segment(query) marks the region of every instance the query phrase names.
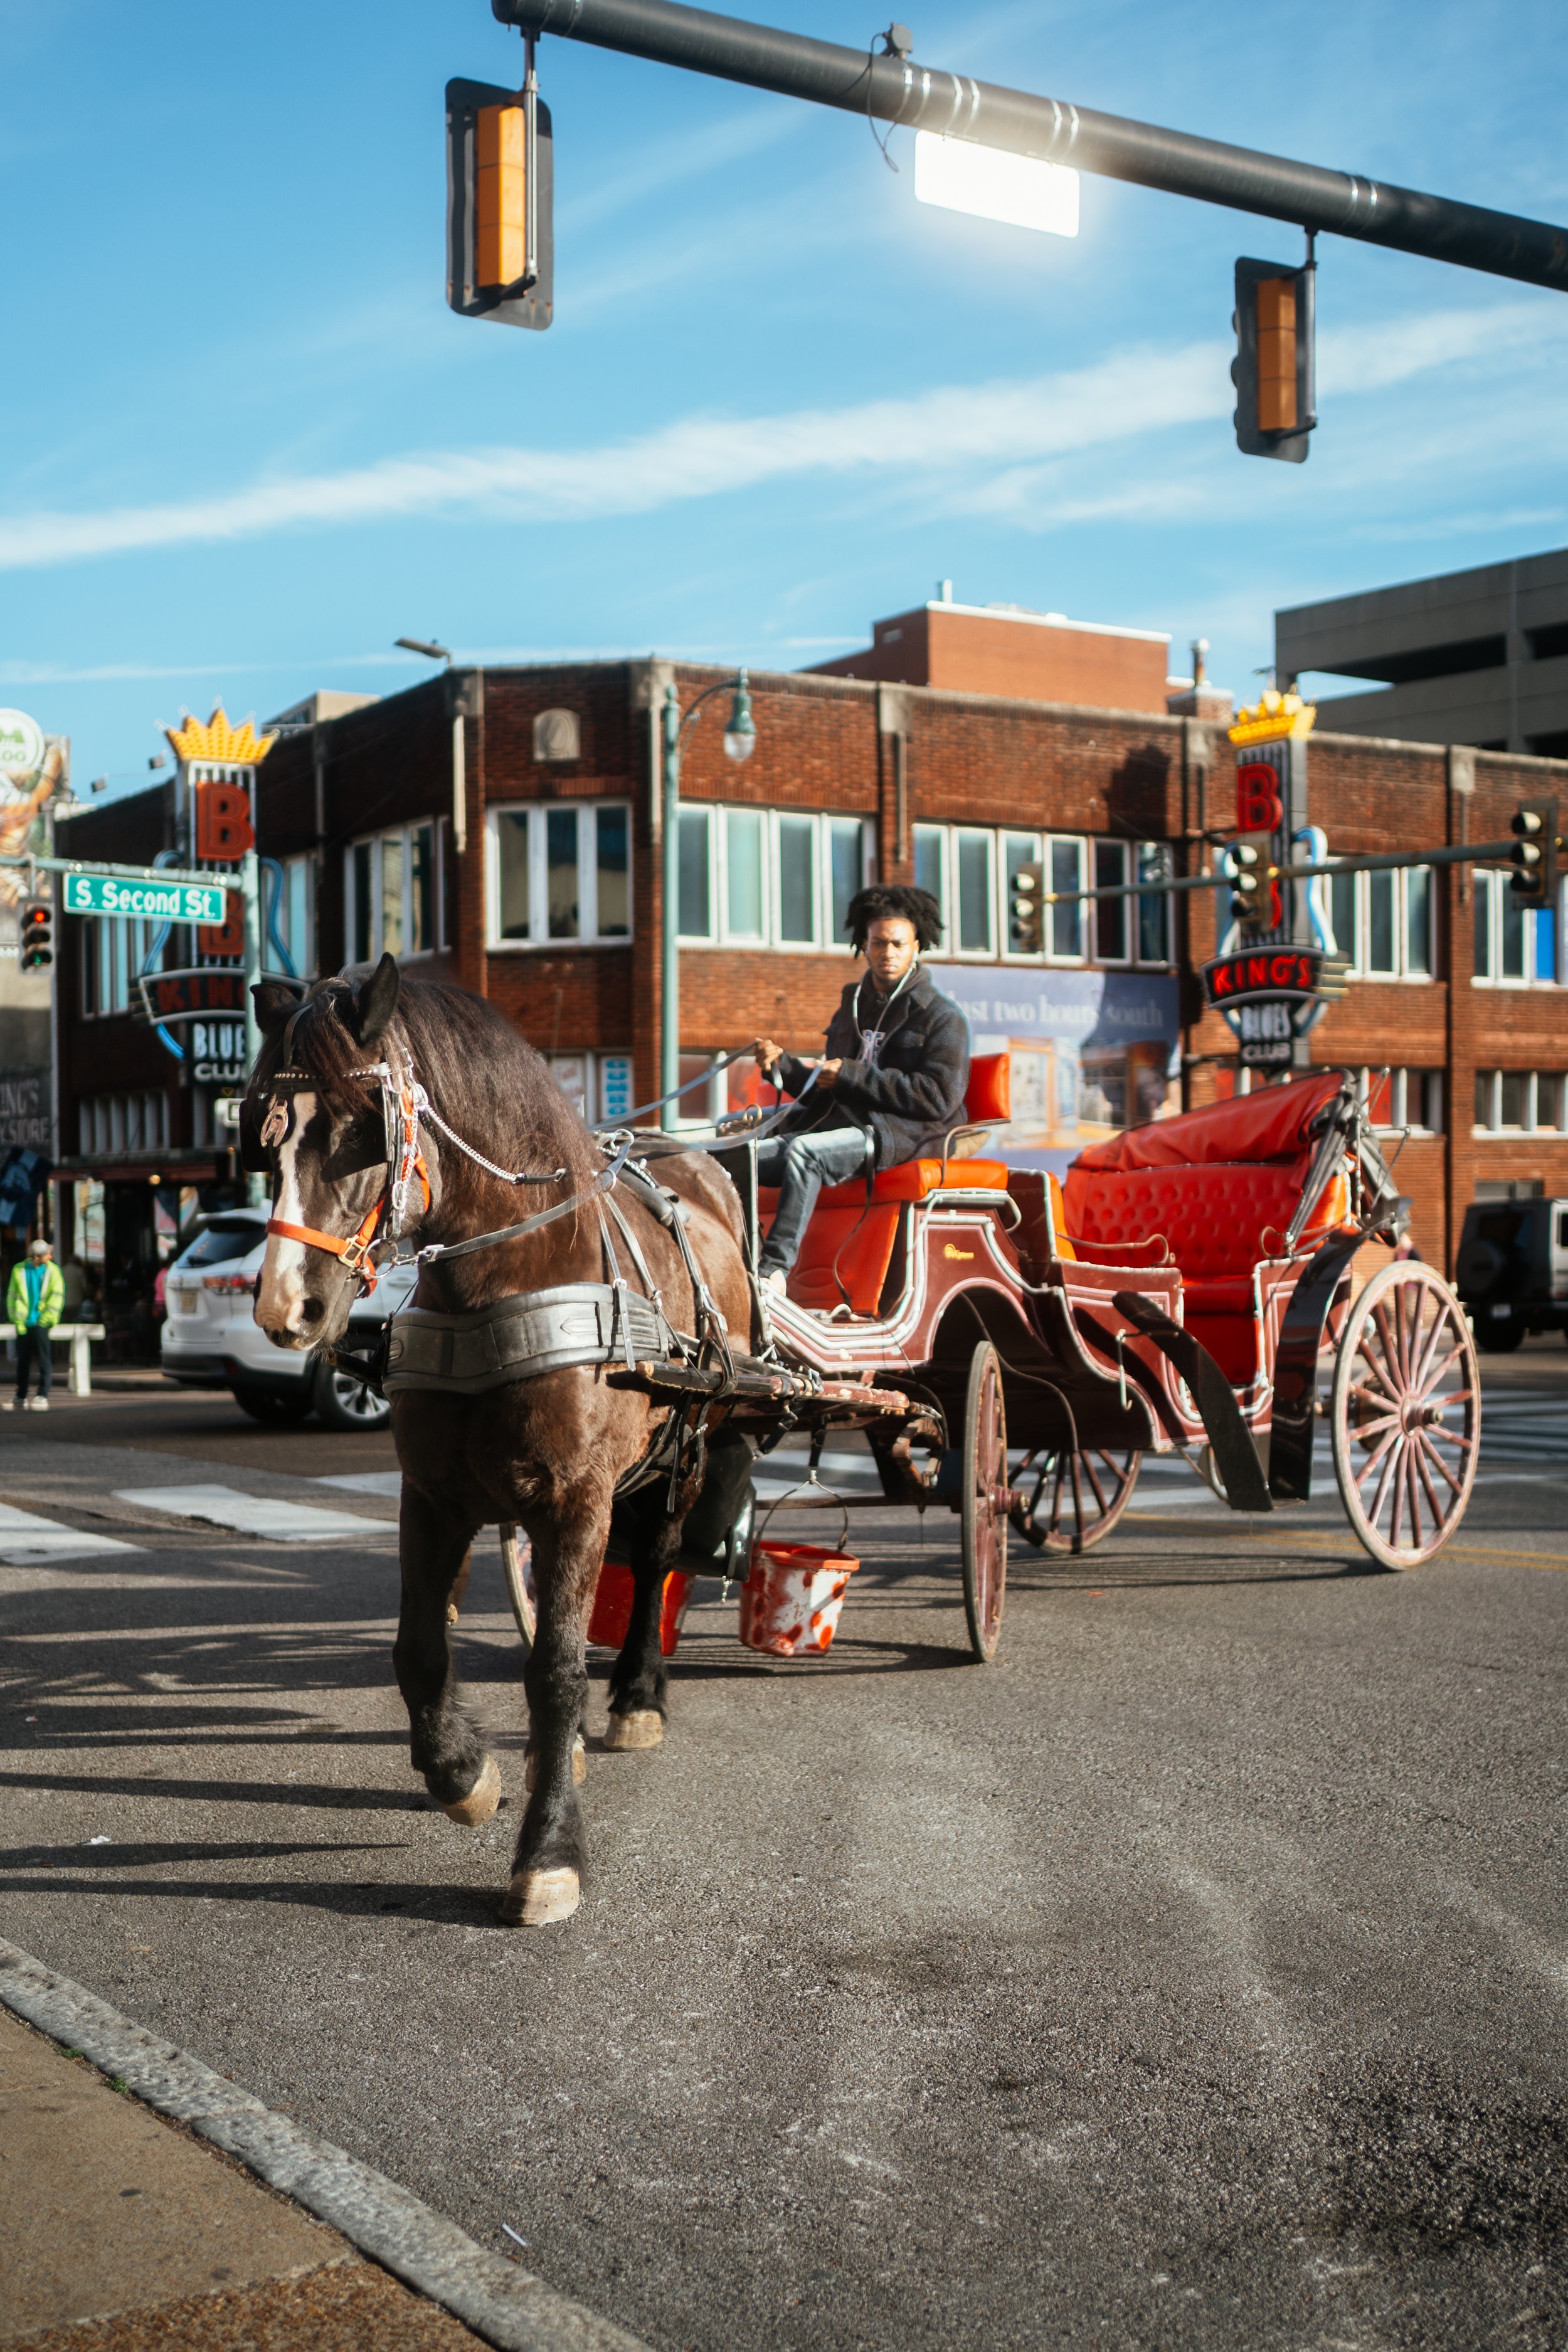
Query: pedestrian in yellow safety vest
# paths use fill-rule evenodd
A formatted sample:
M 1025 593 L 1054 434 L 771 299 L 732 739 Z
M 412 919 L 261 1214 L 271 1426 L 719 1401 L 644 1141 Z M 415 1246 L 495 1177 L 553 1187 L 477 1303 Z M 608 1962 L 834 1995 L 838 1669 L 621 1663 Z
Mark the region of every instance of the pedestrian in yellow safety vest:
M 53 1263 L 49 1242 L 40 1239 L 32 1243 L 26 1258 L 14 1265 L 7 1290 L 6 1315 L 16 1328 L 17 1376 L 16 1399 L 0 1401 L 0 1411 L 25 1410 L 47 1411 L 52 1372 L 52 1330 L 60 1320 L 64 1300 L 64 1283 L 59 1268 Z M 28 1368 L 34 1361 L 37 1367 L 37 1395 L 30 1401 L 27 1396 Z

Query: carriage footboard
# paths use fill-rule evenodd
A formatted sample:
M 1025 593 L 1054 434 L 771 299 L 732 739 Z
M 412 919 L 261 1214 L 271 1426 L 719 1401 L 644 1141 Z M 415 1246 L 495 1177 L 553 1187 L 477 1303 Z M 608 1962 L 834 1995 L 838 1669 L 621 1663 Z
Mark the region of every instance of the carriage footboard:
M 1226 1375 L 1204 1346 L 1143 1293 L 1124 1289 L 1114 1294 L 1113 1305 L 1140 1332 L 1161 1349 L 1186 1382 L 1204 1423 L 1229 1507 L 1240 1512 L 1269 1512 L 1274 1506 L 1255 1445 Z

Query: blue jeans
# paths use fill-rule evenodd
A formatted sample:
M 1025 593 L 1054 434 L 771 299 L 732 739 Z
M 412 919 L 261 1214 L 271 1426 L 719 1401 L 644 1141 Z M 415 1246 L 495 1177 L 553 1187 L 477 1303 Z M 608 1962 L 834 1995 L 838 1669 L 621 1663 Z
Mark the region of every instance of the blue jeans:
M 780 1188 L 775 1217 L 760 1254 L 759 1272 L 788 1271 L 796 1258 L 804 1234 L 823 1187 L 862 1177 L 877 1146 L 871 1130 L 847 1126 L 766 1141 L 758 1148 L 758 1181 L 763 1185 Z

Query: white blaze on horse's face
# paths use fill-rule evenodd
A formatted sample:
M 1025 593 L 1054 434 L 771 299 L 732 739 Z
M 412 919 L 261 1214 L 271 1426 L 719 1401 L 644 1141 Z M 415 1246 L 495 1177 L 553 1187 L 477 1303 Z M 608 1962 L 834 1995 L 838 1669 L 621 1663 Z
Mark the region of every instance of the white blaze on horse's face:
M 308 1246 L 279 1234 L 269 1234 L 257 1295 L 254 1320 L 283 1345 L 308 1346 L 316 1335 L 306 1316 Z M 304 1213 L 299 1162 L 302 1136 L 316 1112 L 318 1097 L 312 1090 L 294 1093 L 287 1110 L 287 1130 L 278 1147 L 278 1183 L 273 1217 L 286 1223 L 307 1226 L 312 1222 Z

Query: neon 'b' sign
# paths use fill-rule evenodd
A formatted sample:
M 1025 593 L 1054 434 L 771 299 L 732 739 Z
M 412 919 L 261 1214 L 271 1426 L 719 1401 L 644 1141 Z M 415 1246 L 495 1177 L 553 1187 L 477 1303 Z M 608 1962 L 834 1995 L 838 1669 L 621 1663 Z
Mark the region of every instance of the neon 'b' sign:
M 1285 823 L 1279 771 L 1270 763 L 1255 761 L 1238 763 L 1236 772 L 1237 831 L 1244 834 L 1261 831 L 1277 832 Z

